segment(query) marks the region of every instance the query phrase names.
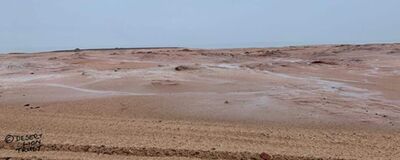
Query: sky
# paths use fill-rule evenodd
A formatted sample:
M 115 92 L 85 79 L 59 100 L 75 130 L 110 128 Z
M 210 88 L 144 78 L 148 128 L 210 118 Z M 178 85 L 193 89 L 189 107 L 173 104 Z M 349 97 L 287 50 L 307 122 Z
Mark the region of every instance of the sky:
M 374 43 L 400 42 L 400 0 L 394 0 L 237 0 L 0 0 L 0 53 L 15 52 L 32 52 L 64 49 L 85 48 L 143 47 L 170 46 L 198 48 L 228 48 L 251 47 L 267 47 L 316 44 Z

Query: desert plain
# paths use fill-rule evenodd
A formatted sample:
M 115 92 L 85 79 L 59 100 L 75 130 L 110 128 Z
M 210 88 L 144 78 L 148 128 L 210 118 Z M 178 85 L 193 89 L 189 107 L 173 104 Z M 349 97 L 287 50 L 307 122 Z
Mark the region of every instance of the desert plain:
M 169 159 L 355 159 L 370 160 L 375 159 L 396 160 L 400 159 L 400 44 L 365 44 L 363 45 L 330 45 L 296 46 L 273 48 L 202 49 L 180 48 L 144 48 L 82 49 L 24 54 L 20 53 L 0 54 L 0 159 Z M 19 144 L 5 142 L 6 135 L 26 135 L 29 134 L 42 134 L 40 151 L 19 152 L 15 150 Z

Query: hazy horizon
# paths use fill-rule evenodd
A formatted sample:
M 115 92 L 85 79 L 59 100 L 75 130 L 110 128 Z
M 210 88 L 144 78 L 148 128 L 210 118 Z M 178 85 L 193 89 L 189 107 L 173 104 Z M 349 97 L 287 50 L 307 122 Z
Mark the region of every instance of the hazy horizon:
M 83 48 L 148 47 L 176 47 L 209 48 L 272 47 L 299 45 L 332 44 L 396 43 L 400 42 L 400 21 L 395 20 L 400 14 L 396 6 L 400 6 L 400 1 L 390 0 L 375 1 L 371 0 L 345 0 L 329 1 L 307 0 L 302 1 L 276 0 L 222 0 L 218 1 L 204 0 L 172 0 L 168 1 L 158 0 L 139 1 L 120 0 L 116 1 L 94 0 L 79 1 L 75 0 L 61 0 L 57 1 L 45 0 L 5 0 L 0 2 L 0 53 L 17 52 L 31 52 Z

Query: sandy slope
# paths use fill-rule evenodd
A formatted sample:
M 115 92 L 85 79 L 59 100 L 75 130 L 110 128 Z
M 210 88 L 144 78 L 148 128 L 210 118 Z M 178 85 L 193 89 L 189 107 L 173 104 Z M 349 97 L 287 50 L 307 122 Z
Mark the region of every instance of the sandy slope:
M 10 134 L 43 133 L 44 149 L 40 152 L 16 153 L 12 144 L 0 143 L 0 157 L 34 157 L 48 159 L 162 159 L 209 159 L 213 158 L 226 159 L 261 159 L 260 153 L 265 152 L 272 155 L 274 159 L 304 159 L 308 157 L 358 159 L 400 159 L 400 153 L 400 70 L 400 44 L 376 44 L 372 45 L 336 45 L 295 47 L 209 50 L 172 48 L 162 49 L 140 49 L 22 54 L 0 55 L 0 138 Z

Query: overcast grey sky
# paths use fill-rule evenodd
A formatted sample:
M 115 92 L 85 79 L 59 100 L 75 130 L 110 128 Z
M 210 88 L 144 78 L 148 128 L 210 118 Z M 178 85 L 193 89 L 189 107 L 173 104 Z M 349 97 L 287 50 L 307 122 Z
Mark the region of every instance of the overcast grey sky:
M 0 52 L 35 51 L 81 48 L 116 47 L 176 46 L 215 48 L 238 47 L 262 47 L 288 45 L 341 43 L 351 43 L 400 42 L 400 0 L 395 0 L 0 0 Z

